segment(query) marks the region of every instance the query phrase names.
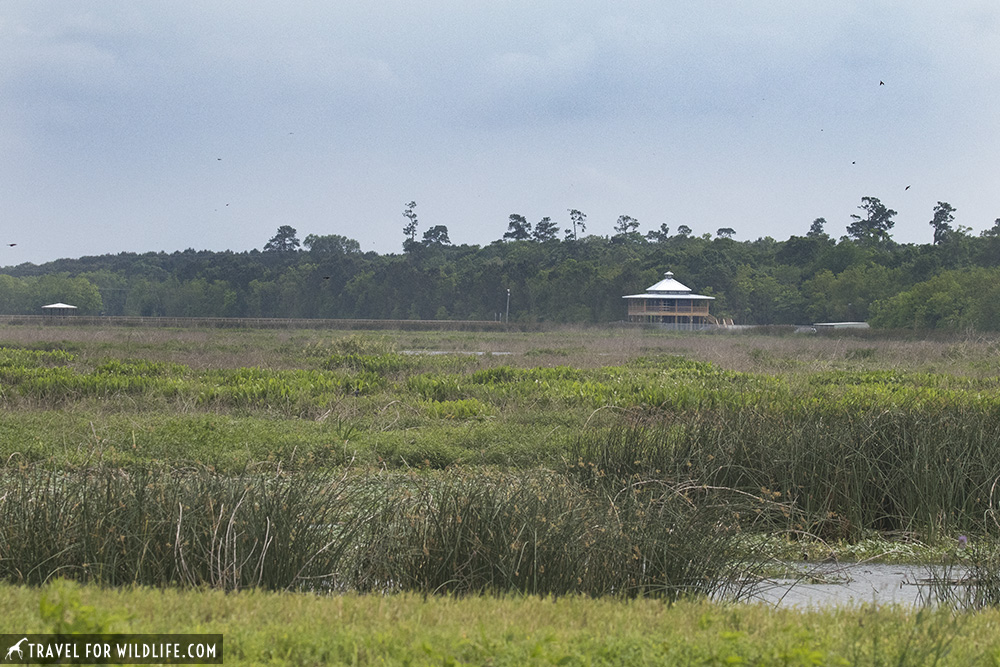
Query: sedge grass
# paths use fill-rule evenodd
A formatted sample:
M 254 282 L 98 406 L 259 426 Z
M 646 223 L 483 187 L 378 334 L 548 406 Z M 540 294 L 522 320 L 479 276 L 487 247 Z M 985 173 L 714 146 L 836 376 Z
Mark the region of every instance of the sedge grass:
M 0 500 L 0 579 L 37 585 L 57 576 L 114 586 L 135 584 L 207 586 L 228 590 L 255 587 L 274 589 L 299 588 L 314 577 L 333 574 L 351 535 L 355 511 L 348 494 L 359 491 L 300 477 L 250 475 L 231 477 L 183 470 L 117 469 L 103 467 L 66 473 L 33 468 L 5 470 L 0 483 L 4 490 Z
M 1000 422 L 993 410 L 895 411 L 866 406 L 838 416 L 823 404 L 812 410 L 793 411 L 750 406 L 736 409 L 691 410 L 643 417 L 640 421 L 582 435 L 573 449 L 572 458 L 585 464 L 580 471 L 596 470 L 618 481 L 636 475 L 659 475 L 669 480 L 694 480 L 703 485 L 725 487 L 777 498 L 793 504 L 797 512 L 784 527 L 814 533 L 826 539 L 861 538 L 867 531 L 916 532 L 929 539 L 966 530 L 981 533 L 992 525 L 985 521 L 994 514 L 995 482 L 1000 476 L 1000 454 L 994 445 L 1000 435 Z
M 0 478 L 0 580 L 39 585 L 57 576 L 107 585 L 202 586 L 223 589 L 414 591 L 425 593 L 501 593 L 679 598 L 687 595 L 741 597 L 753 566 L 718 503 L 694 503 L 688 490 L 656 485 L 623 488 L 612 494 L 577 484 L 567 476 L 545 471 L 502 472 L 483 469 L 453 470 L 446 474 L 345 472 L 339 477 L 317 474 L 248 471 L 236 477 L 202 469 L 116 469 L 107 466 L 64 472 L 32 467 L 7 468 Z

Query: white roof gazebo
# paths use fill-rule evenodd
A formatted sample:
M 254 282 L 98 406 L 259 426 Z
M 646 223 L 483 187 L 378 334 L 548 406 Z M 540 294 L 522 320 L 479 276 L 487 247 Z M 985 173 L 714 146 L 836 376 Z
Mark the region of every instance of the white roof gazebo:
M 673 273 L 668 271 L 662 280 L 648 288 L 645 293 L 622 296 L 628 301 L 628 321 L 659 324 L 669 328 L 684 329 L 700 329 L 716 325 L 715 319 L 709 314 L 709 303 L 714 297 L 691 293 L 691 289 L 674 279 Z
M 69 315 L 78 309 L 76 306 L 59 302 L 52 304 L 42 306 L 42 310 L 48 315 Z

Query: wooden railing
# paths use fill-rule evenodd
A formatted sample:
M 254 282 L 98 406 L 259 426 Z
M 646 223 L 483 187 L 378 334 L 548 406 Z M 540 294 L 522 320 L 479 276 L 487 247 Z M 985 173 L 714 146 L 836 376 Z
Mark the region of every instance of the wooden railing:
M 708 304 L 703 305 L 699 304 L 693 304 L 689 302 L 682 302 L 672 306 L 661 303 L 643 304 L 645 303 L 630 303 L 628 311 L 629 315 L 643 315 L 647 314 L 666 315 L 709 315 L 709 308 Z

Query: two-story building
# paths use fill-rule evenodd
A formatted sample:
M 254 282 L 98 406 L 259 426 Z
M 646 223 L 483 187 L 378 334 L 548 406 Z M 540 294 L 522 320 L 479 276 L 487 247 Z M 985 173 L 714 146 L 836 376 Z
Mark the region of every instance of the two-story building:
M 691 289 L 674 279 L 673 273 L 668 271 L 663 280 L 647 288 L 645 293 L 624 296 L 628 304 L 628 322 L 657 324 L 674 329 L 701 329 L 716 326 L 716 319 L 709 314 L 709 304 L 715 297 L 701 295 L 692 293 Z

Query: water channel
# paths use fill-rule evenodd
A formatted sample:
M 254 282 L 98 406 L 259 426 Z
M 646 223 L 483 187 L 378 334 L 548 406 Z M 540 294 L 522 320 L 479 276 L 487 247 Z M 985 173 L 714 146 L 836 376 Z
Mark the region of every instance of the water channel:
M 965 587 L 960 583 L 968 573 L 962 568 L 951 568 L 946 571 L 941 566 L 868 563 L 831 563 L 809 564 L 787 564 L 792 572 L 790 576 L 767 580 L 761 583 L 753 599 L 784 608 L 816 608 L 870 604 L 886 605 L 891 604 L 921 606 L 933 601 L 936 588 L 940 588 L 940 582 L 948 580 L 954 582 L 954 592 L 960 594 Z M 939 582 L 939 586 L 933 586 L 934 581 Z

